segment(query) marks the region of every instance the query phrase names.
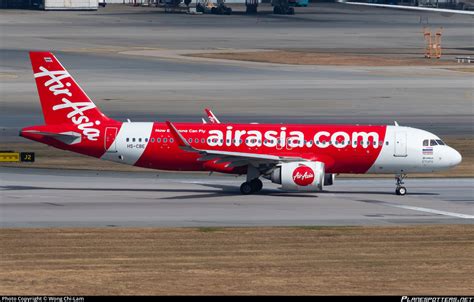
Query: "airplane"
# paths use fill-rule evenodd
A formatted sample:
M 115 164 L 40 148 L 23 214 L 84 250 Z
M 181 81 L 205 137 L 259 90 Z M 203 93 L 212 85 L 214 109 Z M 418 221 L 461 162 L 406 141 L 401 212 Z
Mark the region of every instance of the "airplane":
M 260 177 L 281 185 L 280 189 L 287 191 L 306 192 L 317 192 L 334 183 L 335 175 L 340 173 L 369 174 L 394 174 L 396 179 L 396 195 L 405 195 L 407 191 L 402 182 L 408 173 L 417 173 L 441 171 L 458 165 L 462 159 L 461 154 L 447 145 L 436 135 L 420 129 L 395 125 L 284 124 L 230 123 L 221 123 L 210 110 L 205 110 L 212 123 L 132 122 L 123 122 L 112 119 L 101 112 L 51 52 L 29 52 L 45 123 L 40 125 L 23 128 L 19 136 L 61 149 L 119 163 L 153 169 L 180 171 L 207 171 L 246 175 L 246 180 L 240 187 L 240 192 L 245 195 L 258 192 L 264 187 Z

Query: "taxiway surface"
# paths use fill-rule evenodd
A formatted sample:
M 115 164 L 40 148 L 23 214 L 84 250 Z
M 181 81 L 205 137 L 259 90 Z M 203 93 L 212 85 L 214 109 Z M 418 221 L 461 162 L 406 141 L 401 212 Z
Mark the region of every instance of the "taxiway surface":
M 248 16 L 238 13 L 231 16 L 167 14 L 158 9 L 112 5 L 95 12 L 53 12 L 6 10 L 0 12 L 0 25 L 3 29 L 0 50 L 0 142 L 22 141 L 17 135 L 20 128 L 44 123 L 29 60 L 28 50 L 52 50 L 103 112 L 113 118 L 124 121 L 129 118 L 133 121 L 200 121 L 203 108 L 211 106 L 223 121 L 240 122 L 273 122 L 391 124 L 396 120 L 403 125 L 421 128 L 439 135 L 457 135 L 473 137 L 472 72 L 461 72 L 440 66 L 370 67 L 332 66 L 312 66 L 231 62 L 224 63 L 213 60 L 192 61 L 183 57 L 173 59 L 129 54 L 134 50 L 146 49 L 150 51 L 218 51 L 254 49 L 292 49 L 346 53 L 372 53 L 392 56 L 401 53 L 423 57 L 423 26 L 429 24 L 433 29 L 443 25 L 443 49 L 451 54 L 470 55 L 473 51 L 472 17 L 425 12 L 415 12 L 351 6 L 335 3 L 319 3 L 307 8 L 299 8 L 296 16 L 279 16 L 270 14 L 270 5 L 262 5 L 260 15 Z
M 277 186 L 266 181 L 262 192 L 255 195 L 241 196 L 238 188 L 243 178 L 199 174 L 103 172 L 0 168 L 0 227 L 40 227 L 161 226 L 170 227 L 193 226 L 202 227 L 225 226 L 298 226 L 331 225 L 373 225 L 474 223 L 474 179 L 408 179 L 406 184 L 410 194 L 403 197 L 394 195 L 394 181 L 390 179 L 338 179 L 335 185 L 320 193 L 286 193 L 278 190 Z

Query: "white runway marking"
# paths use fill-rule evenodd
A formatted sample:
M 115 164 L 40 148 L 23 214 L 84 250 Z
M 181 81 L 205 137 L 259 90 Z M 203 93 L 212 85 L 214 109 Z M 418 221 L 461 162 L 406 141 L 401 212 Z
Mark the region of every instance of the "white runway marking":
M 344 2 L 342 3 L 353 5 L 370 6 L 382 8 L 387 8 L 405 10 L 411 10 L 426 11 L 443 13 L 462 14 L 469 15 L 473 15 L 474 13 L 474 12 L 470 11 L 448 9 L 433 8 L 425 7 L 409 6 L 397 5 L 378 4 L 370 3 L 362 3 L 348 2 Z
M 386 203 L 384 202 L 385 205 L 398 208 L 407 209 L 411 210 L 424 212 L 442 215 L 460 218 L 467 219 L 474 219 L 474 215 L 470 215 L 457 213 L 444 211 L 437 210 L 433 209 L 418 207 L 402 205 L 392 204 Z

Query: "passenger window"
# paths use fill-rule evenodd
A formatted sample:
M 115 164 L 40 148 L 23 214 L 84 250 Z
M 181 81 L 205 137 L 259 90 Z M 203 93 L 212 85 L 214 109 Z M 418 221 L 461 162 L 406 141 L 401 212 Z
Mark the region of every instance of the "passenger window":
M 148 138 L 145 138 L 145 142 L 148 142 Z
M 189 140 L 188 138 L 189 143 L 192 143 L 193 141 L 191 137 Z
M 436 141 L 438 144 L 439 145 L 447 145 L 441 140 L 436 140 Z
M 157 138 L 157 143 L 161 143 L 161 138 Z
M 171 142 L 169 143 L 171 143 L 175 142 L 174 141 L 173 137 L 172 139 L 171 137 L 169 141 Z
M 430 141 L 430 146 L 436 146 L 437 145 L 436 140 L 432 139 Z
M 167 138 L 164 138 L 163 141 L 163 143 L 167 143 Z
M 143 140 L 140 138 L 139 137 L 138 142 L 141 142 Z
M 427 139 L 423 141 L 423 146 L 429 146 L 429 139 L 428 141 Z
M 203 137 L 201 140 L 201 143 L 205 143 L 205 139 Z
M 126 142 L 129 142 L 129 138 L 126 138 Z
M 155 139 L 153 138 L 151 138 L 151 142 L 154 143 L 155 141 Z
M 132 138 L 132 142 L 135 142 L 135 138 Z
M 386 143 L 387 147 L 389 144 L 389 142 L 387 140 Z

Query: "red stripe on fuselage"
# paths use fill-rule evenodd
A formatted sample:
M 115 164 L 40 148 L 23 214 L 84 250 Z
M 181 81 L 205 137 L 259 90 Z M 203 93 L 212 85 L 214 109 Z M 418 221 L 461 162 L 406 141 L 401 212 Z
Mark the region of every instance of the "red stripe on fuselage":
M 300 157 L 308 160 L 324 162 L 328 173 L 365 173 L 373 164 L 379 155 L 385 140 L 386 126 L 324 125 L 230 124 L 210 124 L 180 123 L 175 125 L 185 139 L 196 149 L 213 150 L 285 156 Z M 146 149 L 136 164 L 138 166 L 157 169 L 190 171 L 209 170 L 232 173 L 241 173 L 243 169 L 225 169 L 225 163 L 214 167 L 211 162 L 196 161 L 200 156 L 196 152 L 181 151 L 165 123 L 154 123 L 152 133 Z M 293 142 L 302 141 L 304 146 L 287 143 L 291 137 Z M 271 146 L 270 141 L 277 142 L 277 146 Z M 374 144 L 374 137 L 380 143 Z M 331 142 L 328 146 L 323 148 L 330 140 Z M 312 141 L 310 147 L 308 141 Z M 354 141 L 358 142 L 354 146 Z

